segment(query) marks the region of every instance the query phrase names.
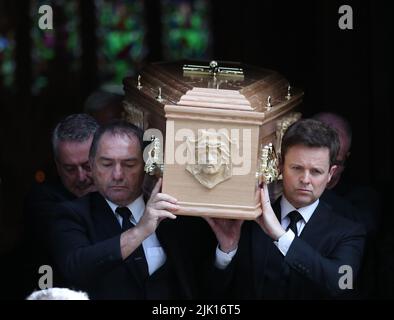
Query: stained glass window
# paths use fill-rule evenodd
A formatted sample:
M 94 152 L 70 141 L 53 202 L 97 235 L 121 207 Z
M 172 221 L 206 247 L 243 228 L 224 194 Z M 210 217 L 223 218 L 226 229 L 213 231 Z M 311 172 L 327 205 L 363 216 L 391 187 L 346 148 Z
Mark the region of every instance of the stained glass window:
M 11 89 L 14 84 L 15 76 L 15 40 L 13 31 L 6 32 L 0 33 L 0 88 Z
M 162 40 L 164 56 L 165 60 L 182 59 L 196 59 L 209 58 L 210 54 L 210 34 L 209 11 L 209 6 L 208 1 L 202 0 L 162 0 L 162 12 L 163 36 Z
M 146 55 L 145 36 L 144 8 L 143 1 L 133 0 L 119 1 L 95 0 L 98 25 L 97 31 L 98 49 L 98 67 L 100 80 L 101 84 L 114 84 L 121 85 L 122 81 L 125 76 L 133 76 Z
M 33 0 L 31 4 L 31 9 L 32 27 L 31 31 L 32 45 L 32 85 L 31 89 L 33 94 L 39 94 L 43 89 L 47 87 L 50 80 L 50 73 L 56 74 L 56 67 L 60 64 L 66 67 L 68 74 L 74 74 L 79 71 L 81 60 L 81 48 L 79 32 L 80 16 L 78 2 L 74 1 L 38 0 Z M 49 29 L 41 30 L 38 25 L 38 20 L 41 16 L 38 12 L 40 5 L 51 5 L 53 14 L 53 30 Z M 54 63 L 57 58 L 58 64 Z
M 16 66 L 15 55 L 15 38 L 16 20 L 11 18 L 15 15 L 15 8 L 14 4 L 9 1 L 2 1 L 0 4 L 0 91 L 4 90 L 11 91 L 15 86 L 15 70 Z

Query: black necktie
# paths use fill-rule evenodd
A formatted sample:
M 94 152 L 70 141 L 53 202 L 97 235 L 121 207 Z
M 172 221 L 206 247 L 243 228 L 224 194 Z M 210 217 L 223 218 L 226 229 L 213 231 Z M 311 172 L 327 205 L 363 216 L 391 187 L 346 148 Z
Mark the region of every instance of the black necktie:
M 122 218 L 122 232 L 123 232 L 133 227 L 135 226 L 131 223 L 130 218 L 132 217 L 132 213 L 129 209 L 128 207 L 117 207 L 116 211 Z
M 146 258 L 144 252 L 142 244 L 140 246 L 136 248 L 132 255 L 141 273 L 142 278 L 144 279 L 148 277 L 149 275 L 148 266 Z M 128 230 L 129 229 L 134 227 L 130 220 L 132 213 L 128 207 L 117 207 L 115 211 L 122 217 L 122 232 L 124 232 Z
M 301 220 L 302 218 L 301 214 L 297 211 L 293 211 L 289 213 L 288 216 L 290 220 L 290 223 L 286 231 L 290 229 L 294 232 L 295 236 L 298 236 L 297 227 L 297 222 Z

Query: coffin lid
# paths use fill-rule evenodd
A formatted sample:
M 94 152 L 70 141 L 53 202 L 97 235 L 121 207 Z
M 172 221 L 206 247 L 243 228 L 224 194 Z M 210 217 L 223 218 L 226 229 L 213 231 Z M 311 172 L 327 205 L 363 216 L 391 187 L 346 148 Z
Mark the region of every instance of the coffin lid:
M 259 112 L 273 111 L 277 108 L 281 108 L 299 103 L 303 95 L 302 91 L 292 87 L 290 91 L 291 97 L 288 96 L 289 81 L 276 71 L 234 62 L 217 61 L 220 67 L 242 68 L 243 76 L 237 75 L 207 74 L 182 71 L 184 65 L 200 65 L 209 66 L 210 61 L 191 61 L 184 60 L 172 62 L 159 62 L 150 64 L 141 70 L 139 83 L 137 77 L 124 79 L 124 84 L 126 95 L 139 96 L 148 103 L 162 107 L 158 113 L 162 113 L 165 105 L 176 105 L 203 108 L 226 109 Z M 267 108 L 269 96 L 272 108 Z M 159 98 L 159 88 L 162 90 Z

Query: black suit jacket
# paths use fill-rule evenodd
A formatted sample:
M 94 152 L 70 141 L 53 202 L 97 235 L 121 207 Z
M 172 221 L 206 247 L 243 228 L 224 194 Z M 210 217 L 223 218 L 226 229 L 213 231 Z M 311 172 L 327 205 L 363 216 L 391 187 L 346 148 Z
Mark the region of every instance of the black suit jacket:
M 25 253 L 23 261 L 23 268 L 24 282 L 26 286 L 26 291 L 29 293 L 38 288 L 38 281 L 42 274 L 39 274 L 39 267 L 43 265 L 54 265 L 49 253 L 50 249 L 48 245 L 49 241 L 49 225 L 54 209 L 59 203 L 76 199 L 76 196 L 71 193 L 65 188 L 60 179 L 42 183 L 34 183 L 30 191 L 25 197 L 23 213 L 24 233 L 23 242 L 21 250 Z M 54 281 L 53 286 L 61 286 L 64 284 L 61 278 L 57 277 Z
M 53 223 L 52 243 L 55 260 L 59 269 L 71 286 L 87 291 L 92 298 L 105 299 L 143 299 L 143 282 L 133 261 L 133 253 L 124 262 L 121 257 L 120 244 L 121 228 L 112 211 L 102 196 L 98 193 L 92 193 L 86 196 L 71 202 L 62 203 L 57 209 Z M 155 232 L 167 256 L 167 261 L 171 269 L 176 276 L 177 295 L 169 298 L 186 299 L 194 298 L 197 294 L 197 286 L 194 282 L 197 278 L 194 273 L 201 258 L 197 256 L 189 240 L 198 234 L 196 222 L 179 216 L 176 220 L 164 219 Z M 167 288 L 162 288 L 155 292 L 155 298 L 160 299 Z
M 54 206 L 62 202 L 69 201 L 76 199 L 76 196 L 74 195 L 66 189 L 59 179 L 54 181 L 41 183 L 34 183 L 30 191 L 26 196 L 24 202 L 24 221 L 27 237 L 34 242 L 39 241 L 41 247 L 42 243 L 41 238 L 48 228 L 47 224 L 49 220 L 48 215 L 52 214 Z
M 360 272 L 359 287 L 359 298 L 372 298 L 376 297 L 378 288 L 377 283 L 378 279 L 378 275 L 377 271 L 378 267 L 378 242 L 376 238 L 380 225 L 380 219 L 381 201 L 379 195 L 372 189 L 366 186 L 355 185 L 351 185 L 341 182 L 332 190 L 325 190 L 321 197 L 330 207 L 334 211 L 344 217 L 361 224 L 365 227 L 367 234 L 365 248 L 365 252 Z
M 353 269 L 353 278 L 356 279 L 362 257 L 365 238 L 365 232 L 363 227 L 332 212 L 326 204 L 321 201 L 311 218 L 304 228 L 300 236 L 294 239 L 286 255 L 282 255 L 271 239 L 261 229 L 257 223 L 248 221 L 244 223 L 237 253 L 228 267 L 224 270 L 215 269 L 213 276 L 216 281 L 215 286 L 221 289 L 221 292 L 216 290 L 216 299 L 221 297 L 247 299 L 320 299 L 336 297 L 351 293 L 353 290 L 341 290 L 339 284 L 340 278 L 345 274 L 339 272 L 341 266 L 348 265 Z M 275 212 L 280 216 L 279 200 L 274 207 Z M 272 275 L 268 282 L 268 273 Z M 274 269 L 271 267 L 274 262 Z M 275 265 L 274 261 L 279 261 Z
M 369 236 L 374 237 L 379 229 L 381 210 L 381 199 L 375 190 L 367 186 L 355 185 L 350 186 L 344 183 L 341 183 L 333 189 L 329 190 L 325 190 L 321 197 L 331 208 L 332 210 L 349 219 L 364 225 Z
M 41 256 L 47 256 L 47 252 L 46 248 L 48 237 L 49 222 L 55 206 L 62 202 L 69 201 L 76 199 L 76 196 L 74 195 L 66 189 L 59 179 L 51 182 L 35 183 L 25 198 L 24 207 L 25 241 L 29 243 L 32 247 L 39 248 L 35 254 Z
M 48 181 L 41 183 L 34 183 L 29 193 L 26 198 L 26 205 L 33 205 L 43 203 L 56 203 L 73 200 L 77 197 L 74 195 L 65 188 L 60 179 L 58 178 L 52 181 Z

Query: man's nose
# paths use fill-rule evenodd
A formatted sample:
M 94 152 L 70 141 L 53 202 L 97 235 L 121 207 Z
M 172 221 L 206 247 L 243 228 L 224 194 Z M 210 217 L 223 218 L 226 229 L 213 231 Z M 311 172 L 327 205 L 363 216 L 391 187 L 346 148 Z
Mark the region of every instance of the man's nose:
M 81 183 L 82 182 L 87 180 L 87 174 L 86 170 L 79 166 L 78 167 L 78 179 Z
M 123 178 L 123 170 L 120 164 L 116 164 L 114 167 L 113 172 L 113 179 L 116 180 L 122 180 Z
M 309 184 L 310 182 L 310 175 L 308 171 L 304 171 L 301 176 L 300 179 L 301 183 L 305 184 Z

